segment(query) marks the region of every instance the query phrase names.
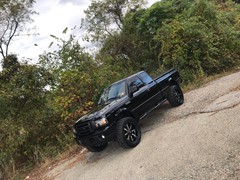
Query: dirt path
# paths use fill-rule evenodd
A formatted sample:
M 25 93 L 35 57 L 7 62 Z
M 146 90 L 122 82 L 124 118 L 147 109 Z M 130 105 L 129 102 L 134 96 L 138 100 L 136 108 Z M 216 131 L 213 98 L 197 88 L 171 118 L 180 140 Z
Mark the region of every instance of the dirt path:
M 240 179 L 240 78 L 240 72 L 221 78 L 208 84 L 201 88 L 185 94 L 185 104 L 177 108 L 171 108 L 167 102 L 155 111 L 141 122 L 142 133 L 142 141 L 136 148 L 128 150 L 120 148 L 116 142 L 110 143 L 106 150 L 100 153 L 91 153 L 86 151 L 65 162 L 51 170 L 42 179 L 69 180 L 100 180 L 114 180 L 129 179 L 138 180 L 193 179 Z

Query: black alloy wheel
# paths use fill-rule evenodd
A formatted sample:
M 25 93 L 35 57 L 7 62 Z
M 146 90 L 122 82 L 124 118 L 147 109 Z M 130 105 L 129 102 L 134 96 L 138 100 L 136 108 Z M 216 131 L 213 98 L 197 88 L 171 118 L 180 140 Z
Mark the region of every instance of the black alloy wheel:
M 171 87 L 170 85 L 169 91 L 169 95 L 168 99 L 171 105 L 174 107 L 182 105 L 184 102 L 184 97 L 183 93 L 181 89 L 178 85 L 172 85 Z
M 134 124 L 130 123 L 127 123 L 124 128 L 124 133 L 126 134 L 124 134 L 126 139 L 129 141 L 133 142 L 136 141 L 138 133 L 137 135 L 137 133 L 136 126 L 135 128 Z
M 138 145 L 141 139 L 141 133 L 140 128 L 136 120 L 132 118 L 128 117 L 122 119 L 120 119 L 117 124 L 117 140 L 120 146 L 124 148 L 132 148 Z

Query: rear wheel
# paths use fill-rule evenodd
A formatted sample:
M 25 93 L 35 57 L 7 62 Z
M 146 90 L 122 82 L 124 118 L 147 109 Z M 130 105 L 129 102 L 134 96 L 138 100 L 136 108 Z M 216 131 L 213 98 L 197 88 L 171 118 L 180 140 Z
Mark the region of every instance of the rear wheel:
M 138 122 L 134 119 L 129 117 L 125 117 L 127 118 L 120 119 L 117 124 L 117 141 L 120 146 L 124 148 L 133 148 L 139 144 L 141 139 L 141 131 Z
M 173 107 L 179 106 L 183 104 L 184 102 L 184 97 L 183 93 L 181 89 L 178 85 L 172 85 L 171 87 L 170 85 L 168 100 Z
M 104 150 L 107 146 L 107 143 L 102 145 L 97 146 L 93 146 L 85 145 L 88 150 L 92 152 L 100 152 Z

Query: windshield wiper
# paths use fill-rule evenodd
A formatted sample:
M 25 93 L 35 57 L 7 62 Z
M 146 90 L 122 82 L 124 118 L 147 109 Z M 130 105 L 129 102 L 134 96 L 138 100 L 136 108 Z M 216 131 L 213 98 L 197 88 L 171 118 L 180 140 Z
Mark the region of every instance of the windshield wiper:
M 107 100 L 106 102 L 119 99 L 123 97 L 124 96 L 115 96 L 117 97 L 112 97 L 108 99 Z
M 107 101 L 111 101 L 117 99 L 119 99 L 119 96 L 115 97 L 112 97 L 108 99 L 107 100 Z

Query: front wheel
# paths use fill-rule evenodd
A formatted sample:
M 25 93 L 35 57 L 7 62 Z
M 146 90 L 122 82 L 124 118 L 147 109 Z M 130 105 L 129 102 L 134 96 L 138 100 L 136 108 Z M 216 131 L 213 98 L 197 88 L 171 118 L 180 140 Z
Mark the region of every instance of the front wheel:
M 170 85 L 169 92 L 168 100 L 173 107 L 179 106 L 183 104 L 184 102 L 184 97 L 183 93 L 181 89 L 178 85 L 172 85 L 171 87 Z
M 117 122 L 117 141 L 120 146 L 124 148 L 133 148 L 139 144 L 141 139 L 141 131 L 138 123 L 135 119 L 128 117 L 121 119 Z
M 93 146 L 85 145 L 88 150 L 92 152 L 100 152 L 104 150 L 107 146 L 107 143 L 102 145 L 97 146 Z

